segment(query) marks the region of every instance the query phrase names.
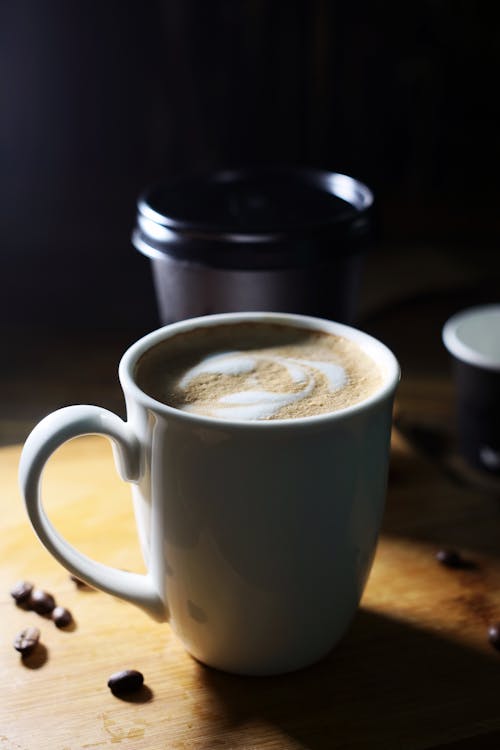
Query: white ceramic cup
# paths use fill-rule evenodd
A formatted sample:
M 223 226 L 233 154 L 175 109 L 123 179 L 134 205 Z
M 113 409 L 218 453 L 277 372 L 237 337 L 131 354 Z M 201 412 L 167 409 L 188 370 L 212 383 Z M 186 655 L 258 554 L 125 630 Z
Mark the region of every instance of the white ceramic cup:
M 187 320 L 154 331 L 131 346 L 120 361 L 119 374 L 127 405 L 127 421 L 97 406 L 71 406 L 52 413 L 36 426 L 25 443 L 20 464 L 20 482 L 30 520 L 42 543 L 68 570 L 91 585 L 133 603 L 160 621 L 167 620 L 190 654 L 210 666 L 240 674 L 276 674 L 294 670 L 319 660 L 336 644 L 348 626 L 358 606 L 373 559 L 385 501 L 393 400 L 400 373 L 395 357 L 381 342 L 355 329 L 329 321 L 290 314 L 260 313 L 229 313 Z M 135 380 L 135 364 L 147 349 L 180 332 L 217 326 L 250 321 L 278 323 L 341 335 L 357 343 L 375 361 L 383 375 L 383 385 L 364 401 L 336 412 L 297 419 L 246 422 L 220 420 L 181 411 L 154 400 L 139 388 Z M 83 434 L 102 434 L 111 439 L 119 475 L 131 484 L 139 537 L 148 572 L 144 575 L 121 571 L 89 559 L 62 538 L 45 515 L 40 496 L 40 478 L 47 459 L 65 441 Z

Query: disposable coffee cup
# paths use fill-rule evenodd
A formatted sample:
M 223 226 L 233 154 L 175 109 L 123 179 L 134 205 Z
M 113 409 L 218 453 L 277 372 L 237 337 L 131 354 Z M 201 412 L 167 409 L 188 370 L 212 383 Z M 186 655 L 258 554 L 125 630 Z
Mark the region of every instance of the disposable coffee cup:
M 456 392 L 457 428 L 460 452 L 472 466 L 500 475 L 500 305 L 487 305 L 467 309 L 456 314 L 447 321 L 443 329 L 443 342 L 453 358 L 453 369 Z
M 138 202 L 136 225 L 132 237 L 135 248 L 150 259 L 160 320 L 164 324 L 213 313 L 267 311 L 306 314 L 350 324 L 356 321 L 360 285 L 365 255 L 374 246 L 373 193 L 365 184 L 350 176 L 318 169 L 282 166 L 248 168 L 166 180 L 144 191 Z

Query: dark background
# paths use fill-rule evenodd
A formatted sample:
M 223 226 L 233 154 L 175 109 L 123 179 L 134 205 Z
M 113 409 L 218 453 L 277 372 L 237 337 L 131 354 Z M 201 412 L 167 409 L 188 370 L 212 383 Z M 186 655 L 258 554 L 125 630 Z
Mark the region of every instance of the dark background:
M 451 285 L 500 283 L 498 254 L 499 218 L 498 205 L 499 120 L 497 110 L 500 45 L 497 3 L 429 0 L 417 3 L 340 2 L 321 0 L 175 0 L 101 3 L 28 0 L 2 4 L 0 131 L 1 320 L 39 328 L 114 328 L 146 331 L 158 325 L 149 263 L 129 243 L 137 195 L 145 185 L 164 177 L 221 166 L 282 161 L 312 165 L 345 172 L 365 181 L 375 190 L 382 218 L 382 245 L 368 263 L 361 310 L 379 309 L 394 299 Z

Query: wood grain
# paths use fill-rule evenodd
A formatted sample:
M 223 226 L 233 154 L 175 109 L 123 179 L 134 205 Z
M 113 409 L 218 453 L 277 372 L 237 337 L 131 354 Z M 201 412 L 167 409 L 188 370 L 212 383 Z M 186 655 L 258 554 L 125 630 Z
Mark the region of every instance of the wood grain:
M 277 678 L 245 678 L 226 675 L 198 664 L 185 653 L 166 625 L 158 625 L 131 606 L 96 591 L 79 589 L 36 539 L 27 521 L 17 486 L 18 445 L 0 449 L 0 465 L 2 534 L 0 540 L 0 619 L 1 653 L 0 750 L 71 750 L 122 746 L 141 750 L 228 749 L 407 750 L 500 747 L 500 713 L 498 706 L 500 655 L 487 643 L 487 625 L 500 618 L 499 493 L 451 480 L 432 457 L 420 455 L 415 446 L 395 430 L 387 512 L 375 562 L 361 608 L 347 636 L 325 661 L 301 672 Z M 143 570 L 135 533 L 128 487 L 116 477 L 109 445 L 102 438 L 85 437 L 65 445 L 51 460 L 44 479 L 45 504 L 54 523 L 79 548 L 99 560 L 128 570 Z M 450 418 L 450 393 L 445 382 L 418 381 L 401 385 L 397 417 L 438 431 Z M 16 607 L 8 593 L 11 586 L 23 577 L 54 594 L 58 602 L 73 611 L 76 624 L 72 631 L 58 630 L 50 620 Z M 145 675 L 146 689 L 126 702 L 113 696 L 105 685 L 110 673 L 123 668 L 137 668 Z M 23 662 L 11 644 L 16 632 L 32 624 L 41 628 L 43 647 Z M 443 545 L 456 547 L 476 565 L 468 570 L 449 570 L 435 563 L 434 552 Z

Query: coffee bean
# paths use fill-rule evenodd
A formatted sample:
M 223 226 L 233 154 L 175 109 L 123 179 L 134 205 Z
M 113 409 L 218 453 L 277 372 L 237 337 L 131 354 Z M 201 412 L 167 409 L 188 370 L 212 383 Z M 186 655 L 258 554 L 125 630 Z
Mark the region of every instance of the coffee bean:
M 450 549 L 440 549 L 436 554 L 436 558 L 438 562 L 447 567 L 454 568 L 460 568 L 465 566 L 465 562 L 461 556 L 457 551 Z
M 497 623 L 489 627 L 488 632 L 488 639 L 491 645 L 498 650 L 500 650 L 500 623 Z
M 35 627 L 30 627 L 20 632 L 16 637 L 13 643 L 15 649 L 23 656 L 28 655 L 34 648 L 38 642 L 40 637 L 40 630 Z
M 13 598 L 17 604 L 25 604 L 29 602 L 30 596 L 33 590 L 33 584 L 29 582 L 25 581 L 20 581 L 11 589 L 10 593 Z
M 73 620 L 71 613 L 68 609 L 60 606 L 56 606 L 52 612 L 52 619 L 57 627 L 62 628 L 67 626 L 71 624 Z
M 31 608 L 37 613 L 42 615 L 51 613 L 56 605 L 54 597 L 50 594 L 39 589 L 35 589 L 31 594 L 30 600 Z
M 124 694 L 138 690 L 143 685 L 144 677 L 139 671 L 130 669 L 114 673 L 108 680 L 107 685 L 114 694 L 119 695 Z
M 82 589 L 89 588 L 89 589 L 93 588 L 91 587 L 86 583 L 73 574 L 70 574 L 70 578 L 75 584 L 77 588 Z

